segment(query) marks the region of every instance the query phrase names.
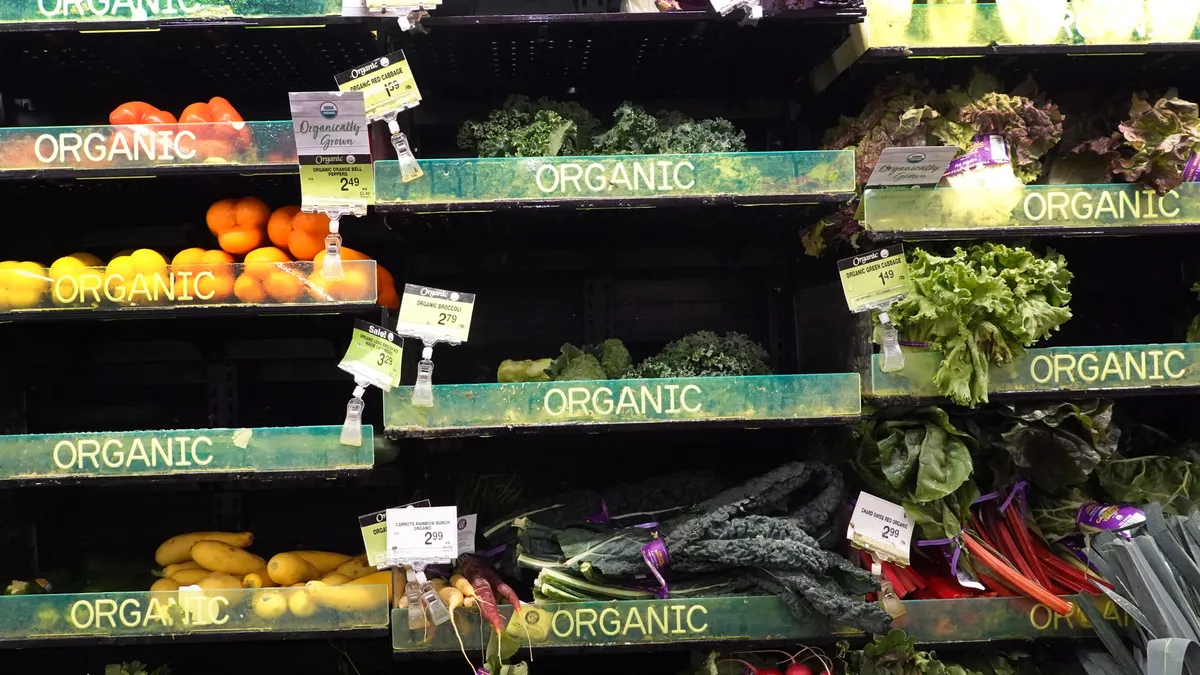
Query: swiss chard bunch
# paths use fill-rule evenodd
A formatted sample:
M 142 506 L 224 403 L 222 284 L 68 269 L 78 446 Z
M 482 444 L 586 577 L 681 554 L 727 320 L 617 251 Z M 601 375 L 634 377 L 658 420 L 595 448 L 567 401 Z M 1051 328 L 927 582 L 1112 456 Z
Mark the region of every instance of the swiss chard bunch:
M 1042 169 L 1041 159 L 1062 139 L 1064 117 L 1054 103 L 1038 103 L 1036 91 L 1032 86 L 1028 87 L 1030 96 L 1001 93 L 999 80 L 977 69 L 966 91 L 954 87 L 946 93 L 947 107 L 946 115 L 933 128 L 933 133 L 947 145 L 957 146 L 965 151 L 971 148 L 974 137 L 980 135 L 1001 135 L 1008 143 L 1014 174 L 1025 184 L 1037 181 Z
M 948 414 L 938 406 L 914 409 L 890 408 L 881 411 L 862 425 L 853 463 L 855 471 L 871 493 L 902 505 L 918 525 L 925 539 L 953 538 L 961 532 L 964 523 L 969 522 L 971 505 L 980 493 L 971 477 L 973 472 L 972 453 L 979 448 L 975 439 L 952 424 Z
M 1072 276 L 1063 257 L 1050 249 L 1043 258 L 1024 248 L 991 243 L 956 249 L 952 255 L 940 256 L 921 249 L 914 250 L 909 264 L 914 289 L 887 312 L 904 340 L 923 343 L 941 352 L 943 358 L 933 378 L 938 391 L 960 405 L 971 406 L 988 401 L 989 367 L 1008 363 L 1034 343 L 1045 338 L 1071 318 L 1069 286 Z
M 1200 107 L 1195 103 L 1179 99 L 1175 91 L 1171 91 L 1151 105 L 1147 95 L 1134 93 L 1128 119 L 1119 125 L 1119 131 L 1109 136 L 1088 140 L 1075 148 L 1075 152 L 1092 152 L 1108 160 L 1112 172 L 1131 182 L 1139 182 L 1163 195 L 1182 184 L 1185 165 L 1195 152 L 1200 141 Z

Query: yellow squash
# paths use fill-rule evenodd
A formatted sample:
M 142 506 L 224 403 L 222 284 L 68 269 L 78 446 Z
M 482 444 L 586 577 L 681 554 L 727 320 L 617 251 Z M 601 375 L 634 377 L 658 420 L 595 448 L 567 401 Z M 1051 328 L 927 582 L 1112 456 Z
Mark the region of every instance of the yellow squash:
M 178 535 L 167 540 L 157 549 L 155 556 L 155 563 L 164 567 L 169 565 L 187 562 L 191 559 L 191 550 L 195 543 L 206 540 L 217 541 L 241 548 L 251 545 L 254 540 L 253 534 L 249 532 L 236 533 L 209 531 L 204 532 L 196 532 Z
M 239 548 L 220 541 L 203 540 L 195 543 L 191 550 L 191 558 L 207 569 L 214 571 L 236 576 L 239 580 L 239 587 L 242 578 L 267 566 L 267 562 L 260 557 Z

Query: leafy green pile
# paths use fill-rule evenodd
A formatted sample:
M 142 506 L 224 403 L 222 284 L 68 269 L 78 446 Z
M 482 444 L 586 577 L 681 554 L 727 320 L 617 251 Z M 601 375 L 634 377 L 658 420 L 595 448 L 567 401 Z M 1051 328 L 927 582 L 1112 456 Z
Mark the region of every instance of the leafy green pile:
M 933 133 L 947 145 L 957 146 L 965 151 L 970 149 L 975 135 L 1002 135 L 1008 144 L 1014 172 L 1022 182 L 1028 184 L 1037 180 L 1042 170 L 1041 160 L 1062 138 L 1064 117 L 1056 105 L 1047 102 L 1039 104 L 1036 88 L 1031 82 L 1026 87 L 1030 96 L 1002 93 L 999 80 L 977 69 L 967 89 L 952 88 L 945 95 L 947 104 L 944 114 L 933 126 Z
M 610 338 L 600 345 L 586 345 L 581 349 L 569 344 L 562 345 L 560 356 L 553 361 L 546 372 L 550 379 L 556 381 L 619 379 L 626 376 L 632 365 L 631 355 L 620 339 Z
M 941 539 L 956 537 L 970 518 L 970 507 L 980 492 L 971 478 L 974 470 L 972 453 L 978 449 L 977 440 L 953 425 L 948 414 L 939 407 L 908 408 L 892 407 L 877 412 L 862 425 L 852 465 L 870 493 L 901 505 L 920 528 L 923 539 Z
M 1200 466 L 1185 457 L 1169 456 L 1147 456 L 1109 461 L 1099 467 L 1097 473 L 1101 488 L 1117 503 L 1140 505 L 1150 503 L 1160 503 L 1166 513 L 1188 513 L 1194 505 L 1200 505 Z
M 1078 153 L 1089 152 L 1099 155 L 1108 161 L 1112 172 L 1131 182 L 1139 182 L 1163 194 L 1178 187 L 1183 181 L 1183 170 L 1188 161 L 1197 150 L 1200 143 L 1200 105 L 1178 98 L 1175 90 L 1171 90 L 1151 106 L 1147 93 L 1133 93 L 1128 119 L 1119 125 L 1119 131 L 1111 135 L 1085 141 L 1073 150 Z
M 628 377 L 646 378 L 707 377 L 765 375 L 771 372 L 767 350 L 742 333 L 728 332 L 723 337 L 711 331 L 699 331 L 670 343 L 658 354 L 648 358 L 632 369 Z
M 995 484 L 1007 484 L 1018 474 L 1044 490 L 1053 491 L 1084 484 L 1101 463 L 1115 457 L 1122 432 L 1113 423 L 1112 402 L 1099 400 L 1045 404 L 995 405 L 956 417 L 954 422 L 978 440 L 983 453 L 989 456 Z
M 527 157 L 583 154 L 590 150 L 591 136 L 600 126 L 598 120 L 578 104 L 557 102 L 544 97 L 532 102 L 525 96 L 510 96 L 500 109 L 492 111 L 484 122 L 467 121 L 461 128 L 458 137 L 458 147 L 474 150 L 480 157 L 505 157 L 510 156 Z
M 942 353 L 942 361 L 933 379 L 939 391 L 956 403 L 969 406 L 988 401 L 989 366 L 1006 364 L 1071 318 L 1069 284 L 1072 278 L 1064 258 L 1050 249 L 1042 258 L 1024 248 L 988 243 L 963 249 L 956 246 L 951 256 L 939 256 L 922 249 L 914 250 L 909 261 L 914 291 L 893 305 L 888 313 L 904 340 L 925 343 Z
M 940 660 L 934 652 L 917 651 L 915 638 L 910 637 L 902 630 L 895 629 L 884 635 L 878 635 L 860 650 L 851 650 L 849 642 L 838 642 L 838 672 L 850 675 L 1035 675 L 1042 671 L 1028 654 L 988 650 L 984 652 L 974 650 L 964 658 L 954 660 L 970 665 L 958 665 Z
M 678 112 L 661 112 L 654 117 L 641 107 L 625 101 L 614 112 L 614 127 L 594 138 L 594 153 L 601 155 L 710 153 L 717 152 L 744 152 L 746 148 L 744 132 L 736 130 L 730 122 L 720 117 L 698 122 Z
M 171 671 L 169 666 L 165 665 L 148 671 L 148 667 L 140 662 L 135 661 L 133 662 L 125 662 L 117 664 L 109 664 L 105 666 L 104 675 L 169 675 Z
M 614 113 L 615 126 L 604 132 L 599 120 L 579 104 L 542 98 L 532 102 L 525 96 L 511 96 L 483 122 L 467 121 L 459 131 L 458 147 L 474 151 L 481 157 L 531 157 L 580 155 L 671 154 L 723 152 L 742 152 L 746 150 L 745 135 L 726 120 L 719 118 L 697 121 L 677 112 L 661 112 L 656 116 L 629 102 L 622 103 Z

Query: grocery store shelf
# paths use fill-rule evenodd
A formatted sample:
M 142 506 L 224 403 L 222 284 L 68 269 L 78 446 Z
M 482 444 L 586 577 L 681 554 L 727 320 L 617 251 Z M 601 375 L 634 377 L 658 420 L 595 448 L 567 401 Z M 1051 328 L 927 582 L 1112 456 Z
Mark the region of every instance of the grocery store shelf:
M 0 128 L 0 179 L 97 178 L 156 175 L 179 172 L 196 173 L 297 173 L 296 155 L 291 121 L 269 121 L 234 124 L 192 124 L 164 125 Z
M 989 395 L 1029 397 L 1052 396 L 1060 398 L 1150 394 L 1175 394 L 1200 392 L 1200 343 L 1183 343 L 1081 347 L 1060 347 L 1031 349 L 1005 366 L 990 368 Z M 870 377 L 870 397 L 888 399 L 927 399 L 940 397 L 933 383 L 933 375 L 940 363 L 940 355 L 934 351 L 905 349 L 905 368 L 896 372 L 885 373 L 880 369 L 881 355 L 873 355 Z
M 412 387 L 400 387 L 384 394 L 385 434 L 390 437 L 448 437 L 487 434 L 508 430 L 529 431 L 618 428 L 639 428 L 652 425 L 729 425 L 749 427 L 833 423 L 857 419 L 861 412 L 860 377 L 855 373 L 791 375 L 489 384 L 434 385 L 434 406 L 421 408 L 411 403 Z
M 91 31 L 146 29 L 180 27 L 313 25 L 342 21 L 342 5 L 341 0 L 301 0 L 290 2 L 274 0 L 235 0 L 231 2 L 217 2 L 213 0 L 139 0 L 133 2 L 73 2 L 69 0 L 46 0 L 31 3 L 18 0 L 0 0 L 0 32 L 29 31 L 59 31 L 66 30 Z
M 3 271 L 8 288 L 0 314 L 0 322 L 61 320 L 176 317 L 190 315 L 320 314 L 373 309 L 377 298 L 375 260 L 343 260 L 344 279 L 336 281 L 323 280 L 312 262 L 262 263 L 200 263 L 152 268 L 135 266 L 126 259 L 124 266 L 114 261 L 106 267 L 78 267 L 52 273 L 35 263 L 23 263 Z M 239 288 L 237 282 L 248 277 L 248 282 Z
M 848 200 L 854 192 L 854 160 L 852 151 L 810 151 L 800 152 L 694 154 L 690 155 L 636 155 L 616 157 L 490 158 L 420 160 L 425 175 L 407 184 L 400 180 L 397 161 L 376 162 L 377 212 L 437 212 L 461 210 L 484 210 L 519 207 L 614 208 L 706 204 L 799 204 Z
M 322 596 L 312 597 L 305 588 L 287 588 L 160 592 L 119 592 L 76 594 L 49 594 L 0 597 L 0 649 L 76 645 L 138 644 L 159 642 L 318 639 L 387 635 L 389 590 L 381 586 L 329 587 L 321 589 Z M 293 614 L 288 604 L 304 607 L 300 615 Z
M 499 608 L 507 623 L 506 632 L 519 641 L 543 648 L 633 649 L 653 645 L 689 643 L 760 643 L 776 641 L 830 640 L 862 635 L 852 628 L 832 629 L 824 619 L 815 615 L 810 622 L 795 619 L 778 597 L 761 596 L 630 601 L 592 602 L 568 604 L 525 605 L 524 618 L 514 618 L 511 606 Z M 1085 617 L 1076 609 L 1067 617 L 1056 616 L 1046 607 L 1024 598 L 982 598 L 974 599 L 905 601 L 905 613 L 892 624 L 924 644 L 945 644 L 1028 639 L 1090 637 L 1093 633 Z M 394 609 L 392 639 L 396 654 L 458 652 L 458 643 L 449 626 L 433 628 L 429 635 L 407 629 L 407 611 Z M 489 637 L 474 618 L 461 612 L 456 624 L 469 652 Z M 1131 620 L 1109 600 L 1098 597 L 1094 600 L 1108 620 L 1124 628 Z
M 1023 8 L 1021 2 L 1007 3 L 1015 9 L 1008 16 L 998 4 L 912 4 L 910 13 L 903 7 L 893 16 L 884 11 L 862 25 L 853 27 L 851 35 L 809 78 L 814 91 L 821 92 L 853 65 L 874 63 L 895 66 L 899 60 L 917 58 L 932 59 L 1037 56 L 1106 56 L 1200 52 L 1196 16 L 1177 17 L 1171 0 L 1156 0 L 1144 16 L 1141 3 L 1129 3 L 1132 14 L 1126 18 L 1114 13 L 1095 17 L 1089 13 L 1105 11 L 1086 9 L 1068 14 L 1066 0 L 1048 0 Z
M 976 236 L 1087 235 L 1125 235 L 1200 231 L 1200 183 L 1185 183 L 1163 196 L 1140 185 L 1122 184 L 1090 185 L 1033 185 L 1013 190 L 981 189 L 874 189 L 866 191 L 863 199 L 864 223 L 876 235 L 906 240 L 967 238 Z
M 210 476 L 272 477 L 276 475 L 342 475 L 370 470 L 374 464 L 373 428 L 366 424 L 361 446 L 348 446 L 340 443 L 341 426 L 282 427 L 227 429 L 186 429 L 0 436 L 0 483 L 49 484 L 107 479 L 162 477 L 196 478 Z
M 442 27 L 517 24 L 622 24 L 656 22 L 689 22 L 719 19 L 719 15 L 711 11 L 647 12 L 643 13 L 625 12 L 586 12 L 523 14 L 487 14 L 473 13 L 458 15 L 449 15 L 439 8 L 422 21 L 422 25 L 431 29 Z M 761 20 L 767 22 L 804 22 L 834 24 L 845 24 L 860 22 L 867 15 L 864 8 L 843 8 L 816 7 L 805 10 L 773 12 Z M 728 17 L 729 21 L 739 20 L 745 15 L 736 11 Z

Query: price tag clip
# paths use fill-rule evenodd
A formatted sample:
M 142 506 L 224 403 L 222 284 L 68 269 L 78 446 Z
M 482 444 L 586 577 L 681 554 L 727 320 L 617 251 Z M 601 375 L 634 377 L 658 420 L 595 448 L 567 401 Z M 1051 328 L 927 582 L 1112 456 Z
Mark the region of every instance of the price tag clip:
M 352 339 L 346 353 L 338 365 L 340 369 L 353 375 L 356 383 L 352 398 L 348 401 L 346 415 L 341 434 L 341 443 L 358 447 L 362 443 L 361 424 L 365 404 L 362 398 L 368 386 L 374 385 L 386 392 L 399 384 L 404 341 L 394 332 L 356 318 Z
M 424 175 L 412 151 L 406 135 L 401 132 L 397 119 L 399 113 L 413 108 L 421 103 L 421 94 L 402 49 L 357 66 L 334 77 L 340 90 L 362 92 L 365 102 L 365 114 L 370 122 L 386 120 L 391 136 L 390 140 L 397 154 L 402 181 L 408 183 Z
M 419 407 L 433 407 L 432 377 L 434 365 L 432 360 L 433 348 L 437 343 L 442 342 L 455 346 L 467 341 L 475 298 L 475 294 L 455 292 L 406 283 L 397 320 L 396 334 L 421 340 L 423 344 L 422 358 L 418 363 L 417 378 L 413 389 L 412 404 Z

